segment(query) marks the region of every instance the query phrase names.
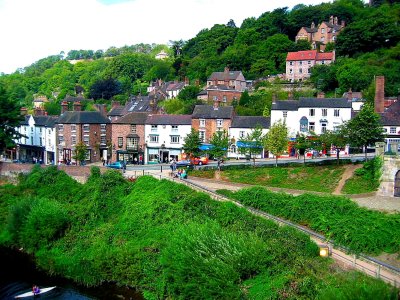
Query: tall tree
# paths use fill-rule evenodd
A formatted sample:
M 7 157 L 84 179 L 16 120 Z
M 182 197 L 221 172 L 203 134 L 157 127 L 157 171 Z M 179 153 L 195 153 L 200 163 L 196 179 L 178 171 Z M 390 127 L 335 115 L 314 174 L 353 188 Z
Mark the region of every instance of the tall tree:
M 361 110 L 355 117 L 344 124 L 343 128 L 343 132 L 346 136 L 349 144 L 358 147 L 363 147 L 365 152 L 365 158 L 367 161 L 367 148 L 369 145 L 373 145 L 377 142 L 384 140 L 384 133 L 381 121 L 380 115 L 374 112 L 373 106 L 369 104 L 364 104 Z
M 190 133 L 188 134 L 184 140 L 184 142 L 183 149 L 185 153 L 189 154 L 190 157 L 196 157 L 200 156 L 201 151 L 200 148 L 201 144 L 201 140 L 199 134 L 199 132 L 193 128 L 192 128 Z
M 259 155 L 263 149 L 263 145 L 264 135 L 263 135 L 261 126 L 256 126 L 256 127 L 252 129 L 250 133 L 249 133 L 245 136 L 239 139 L 238 144 L 238 151 L 239 153 L 244 155 L 249 156 L 250 159 L 253 159 L 253 166 L 255 166 L 256 155 Z
M 218 131 L 214 133 L 209 143 L 213 145 L 213 147 L 208 151 L 216 158 L 221 158 L 225 156 L 226 156 L 227 150 L 229 146 L 229 136 L 227 130 L 222 130 L 224 131 Z
M 276 160 L 276 167 L 278 163 L 278 157 L 284 153 L 288 148 L 288 128 L 285 122 L 282 122 L 280 119 L 279 121 L 273 124 L 270 129 L 266 137 L 265 142 L 265 148 L 266 148 L 275 156 Z
M 22 119 L 20 112 L 20 107 L 14 102 L 9 99 L 4 88 L 0 85 L 0 136 L 0 149 L 4 150 L 9 147 L 13 147 L 15 144 L 14 140 L 24 136 L 15 129 L 19 127 L 19 124 Z

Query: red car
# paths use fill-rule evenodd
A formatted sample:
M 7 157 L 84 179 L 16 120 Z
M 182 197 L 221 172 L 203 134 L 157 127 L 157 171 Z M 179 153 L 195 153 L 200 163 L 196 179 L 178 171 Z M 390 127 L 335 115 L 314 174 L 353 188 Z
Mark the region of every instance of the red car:
M 194 158 L 194 160 L 193 161 L 195 165 L 205 165 L 209 163 L 209 161 L 208 157 L 201 157 L 199 158 Z

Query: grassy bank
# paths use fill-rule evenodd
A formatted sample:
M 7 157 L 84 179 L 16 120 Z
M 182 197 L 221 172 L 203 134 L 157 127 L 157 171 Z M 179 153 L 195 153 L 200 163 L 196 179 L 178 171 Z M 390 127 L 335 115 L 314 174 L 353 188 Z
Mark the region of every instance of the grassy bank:
M 380 254 L 381 252 L 396 253 L 400 253 L 400 214 L 386 214 L 381 212 L 369 210 L 359 206 L 349 199 L 337 196 L 320 196 L 312 194 L 304 194 L 297 196 L 281 193 L 272 192 L 262 187 L 256 187 L 245 189 L 235 192 L 225 190 L 217 191 L 247 206 L 256 208 L 269 213 L 308 227 L 334 240 L 337 244 L 348 247 L 353 251 L 357 253 L 374 254 Z
M 196 192 L 182 185 L 165 180 L 160 181 L 150 177 L 141 177 L 134 183 L 128 182 L 117 172 L 109 171 L 101 175 L 98 168 L 92 168 L 92 174 L 87 183 L 81 185 L 54 167 L 45 169 L 35 168 L 30 175 L 22 177 L 19 186 L 6 185 L 0 188 L 0 244 L 12 247 L 23 247 L 26 251 L 35 255 L 38 265 L 50 273 L 61 275 L 87 285 L 96 285 L 106 281 L 114 281 L 121 285 L 134 286 L 141 290 L 147 299 L 334 299 L 338 295 L 343 295 L 337 299 L 352 299 L 351 295 L 364 295 L 369 299 L 395 299 L 397 291 L 382 282 L 354 272 L 343 272 L 329 260 L 318 257 L 318 247 L 306 236 L 290 228 L 278 226 L 270 221 L 255 216 L 231 203 L 214 202 L 205 194 Z

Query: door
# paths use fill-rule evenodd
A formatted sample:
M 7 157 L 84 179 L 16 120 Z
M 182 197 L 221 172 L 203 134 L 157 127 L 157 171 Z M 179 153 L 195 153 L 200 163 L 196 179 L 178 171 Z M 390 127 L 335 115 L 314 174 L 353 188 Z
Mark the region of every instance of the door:
M 400 171 L 397 171 L 395 178 L 394 192 L 394 196 L 396 197 L 400 197 Z

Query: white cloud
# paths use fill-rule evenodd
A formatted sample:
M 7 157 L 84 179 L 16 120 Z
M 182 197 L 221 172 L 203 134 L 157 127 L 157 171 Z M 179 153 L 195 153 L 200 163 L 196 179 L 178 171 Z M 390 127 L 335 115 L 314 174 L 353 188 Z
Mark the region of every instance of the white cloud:
M 112 46 L 118 47 L 140 43 L 161 43 L 166 44 L 170 40 L 186 40 L 193 37 L 202 29 L 211 27 L 215 24 L 225 24 L 232 18 L 238 27 L 246 17 L 259 17 L 262 13 L 284 6 L 292 7 L 300 2 L 296 0 L 284 0 L 279 3 L 272 3 L 272 1 L 248 0 L 244 2 L 233 0 L 172 0 L 168 1 L 152 0 L 118 0 L 116 4 L 102 4 L 113 2 L 109 0 L 86 0 L 0 0 L 0 22 L 2 47 L 0 47 L 0 72 L 9 73 L 13 72 L 18 68 L 27 66 L 42 58 L 76 49 L 104 50 Z M 303 4 L 318 4 L 320 0 L 305 0 Z

